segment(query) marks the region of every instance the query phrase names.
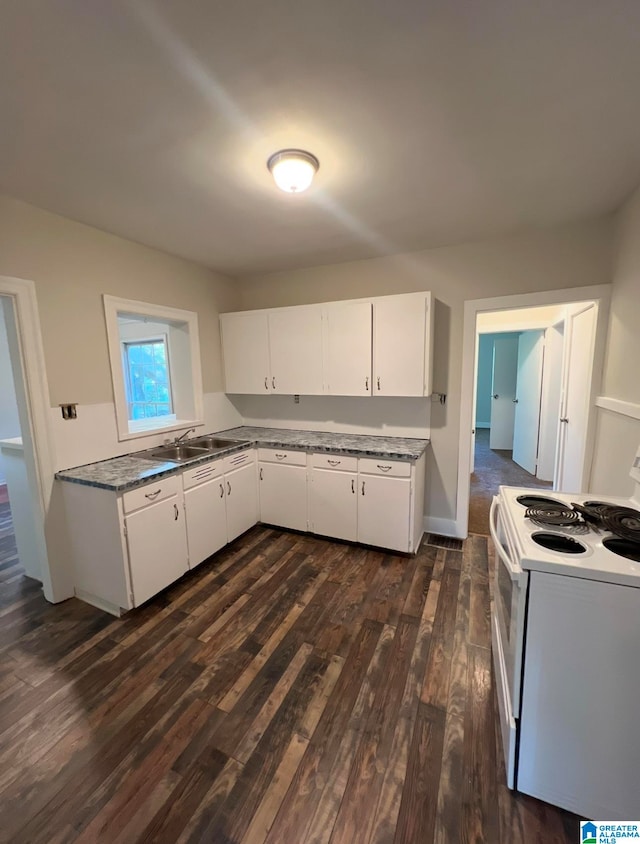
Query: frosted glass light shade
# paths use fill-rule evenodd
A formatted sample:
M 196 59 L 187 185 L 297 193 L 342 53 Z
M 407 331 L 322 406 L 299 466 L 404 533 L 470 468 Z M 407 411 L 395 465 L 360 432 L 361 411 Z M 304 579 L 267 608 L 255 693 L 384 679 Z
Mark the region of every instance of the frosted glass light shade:
M 310 153 L 300 150 L 291 149 L 278 151 L 270 157 L 267 163 L 268 168 L 272 174 L 276 185 L 283 191 L 293 193 L 299 193 L 305 190 L 310 186 L 319 166 L 318 160 Z

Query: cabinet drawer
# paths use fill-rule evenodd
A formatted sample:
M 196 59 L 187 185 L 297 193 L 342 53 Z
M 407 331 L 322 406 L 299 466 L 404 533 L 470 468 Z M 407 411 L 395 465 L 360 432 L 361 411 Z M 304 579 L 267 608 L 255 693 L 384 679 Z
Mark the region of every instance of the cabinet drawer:
M 306 466 L 307 462 L 307 456 L 306 452 L 287 449 L 258 448 L 258 459 L 262 462 L 269 462 L 299 466 Z
M 224 473 L 229 472 L 241 466 L 255 462 L 255 451 L 252 447 L 243 451 L 234 453 L 230 455 L 222 460 L 222 466 Z
M 128 513 L 170 497 L 176 495 L 179 489 L 179 477 L 175 475 L 163 478 L 156 482 L 147 484 L 143 486 L 124 493 L 122 497 L 124 513 Z
M 314 453 L 312 456 L 312 466 L 315 468 L 320 468 L 344 471 L 357 472 L 358 466 L 358 458 L 346 455 L 321 453 Z
M 223 469 L 223 460 L 217 460 L 202 464 L 194 468 L 182 473 L 184 489 L 189 489 L 199 484 L 222 475 Z
M 411 473 L 411 463 L 408 461 L 400 461 L 388 460 L 380 458 L 359 458 L 359 472 L 365 474 L 395 477 L 410 477 Z

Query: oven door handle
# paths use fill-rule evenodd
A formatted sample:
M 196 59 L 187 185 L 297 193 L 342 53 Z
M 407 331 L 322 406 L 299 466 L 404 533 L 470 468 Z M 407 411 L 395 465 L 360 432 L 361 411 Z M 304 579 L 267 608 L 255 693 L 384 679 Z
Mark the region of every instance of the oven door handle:
M 510 573 L 518 578 L 523 572 L 520 566 L 509 558 L 499 538 L 497 530 L 496 518 L 498 509 L 498 497 L 494 496 L 491 504 L 489 516 L 489 522 L 490 534 L 494 544 L 497 553 L 503 561 Z

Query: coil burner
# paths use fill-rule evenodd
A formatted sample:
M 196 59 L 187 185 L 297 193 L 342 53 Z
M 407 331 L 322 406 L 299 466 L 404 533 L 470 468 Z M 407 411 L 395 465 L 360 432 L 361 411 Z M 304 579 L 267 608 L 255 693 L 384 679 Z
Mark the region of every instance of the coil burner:
M 526 517 L 539 527 L 553 527 L 562 528 L 567 532 L 581 534 L 589 531 L 589 525 L 585 522 L 580 513 L 568 506 L 558 502 L 545 505 L 541 503 L 536 506 L 528 508 L 525 513 Z

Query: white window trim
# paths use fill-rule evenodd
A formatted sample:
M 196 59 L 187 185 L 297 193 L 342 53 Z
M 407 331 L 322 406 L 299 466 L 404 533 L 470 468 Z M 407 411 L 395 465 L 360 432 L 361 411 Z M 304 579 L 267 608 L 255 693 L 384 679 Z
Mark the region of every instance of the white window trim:
M 197 313 L 190 311 L 116 297 L 104 294 L 103 299 L 118 435 L 118 440 L 123 441 L 181 429 L 190 426 L 204 425 L 204 408 L 201 363 Z M 118 312 L 164 320 L 183 322 L 188 325 L 190 345 L 191 375 L 194 397 L 195 419 L 178 419 L 174 417 L 168 424 L 153 425 L 140 429 L 137 424 L 133 425 L 129 421 L 122 361 L 121 343 L 118 325 Z

